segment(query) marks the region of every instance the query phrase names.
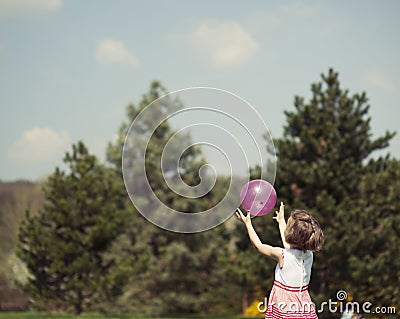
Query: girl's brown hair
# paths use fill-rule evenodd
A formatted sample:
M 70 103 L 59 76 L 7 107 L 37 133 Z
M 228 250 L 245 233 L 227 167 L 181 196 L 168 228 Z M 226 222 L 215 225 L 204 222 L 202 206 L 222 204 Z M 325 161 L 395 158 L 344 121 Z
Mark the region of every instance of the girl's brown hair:
M 304 210 L 297 210 L 297 209 L 292 212 L 287 224 L 285 232 L 285 241 L 289 244 L 294 248 L 306 251 L 306 250 L 317 251 L 321 250 L 324 240 L 324 235 L 320 226 L 318 222 L 311 214 Z

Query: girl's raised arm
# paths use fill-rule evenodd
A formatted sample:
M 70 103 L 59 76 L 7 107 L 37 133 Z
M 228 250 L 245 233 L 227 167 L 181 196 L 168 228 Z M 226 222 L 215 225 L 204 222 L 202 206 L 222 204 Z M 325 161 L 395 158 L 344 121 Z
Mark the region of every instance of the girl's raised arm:
M 251 241 L 257 250 L 261 253 L 278 261 L 281 268 L 283 265 L 282 248 L 278 247 L 274 247 L 270 245 L 264 244 L 262 243 L 252 225 L 250 212 L 247 212 L 247 216 L 243 215 L 242 211 L 238 208 L 236 211 L 236 215 L 238 219 L 244 223 L 248 232 L 249 237 Z
M 281 237 L 284 248 L 289 249 L 290 247 L 290 245 L 286 242 L 284 232 L 285 234 L 286 227 L 286 223 L 284 215 L 284 205 L 282 201 L 280 205 L 280 210 L 276 212 L 276 216 L 274 217 L 273 217 L 278 223 Z

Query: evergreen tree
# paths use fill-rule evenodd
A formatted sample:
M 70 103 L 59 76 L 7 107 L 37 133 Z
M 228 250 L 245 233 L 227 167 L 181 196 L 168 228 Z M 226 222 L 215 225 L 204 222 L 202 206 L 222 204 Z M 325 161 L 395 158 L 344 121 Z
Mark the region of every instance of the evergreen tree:
M 360 302 L 372 302 L 373 306 L 396 307 L 400 304 L 400 260 L 397 256 L 400 245 L 400 160 L 386 158 L 371 161 L 368 166 L 368 172 L 360 181 L 361 196 L 357 200 L 352 214 L 344 211 L 341 218 L 344 224 L 350 225 L 346 238 L 348 259 L 347 263 L 351 281 L 346 289 L 350 292 L 354 300 Z M 387 313 L 384 318 L 397 318 L 396 313 Z
M 158 228 L 145 219 L 130 202 L 131 212 L 134 217 L 128 227 L 124 241 L 120 241 L 120 251 L 125 251 L 132 259 L 130 266 L 130 280 L 124 295 L 117 303 L 117 308 L 129 305 L 127 311 L 158 315 L 192 313 L 205 313 L 211 309 L 212 298 L 209 292 L 216 265 L 216 255 L 223 239 L 218 234 L 224 232 L 224 225 L 207 233 L 187 234 L 175 233 Z M 139 146 L 127 141 L 123 152 L 129 157 L 123 162 L 128 165 L 133 173 L 127 183 L 141 183 L 135 177 L 135 170 L 145 166 L 148 181 L 159 200 L 178 211 L 190 213 L 199 212 L 209 208 L 220 199 L 216 194 L 211 193 L 199 199 L 193 198 L 185 198 L 175 193 L 165 182 L 164 175 L 171 179 L 179 176 L 187 185 L 194 186 L 200 183 L 199 169 L 205 163 L 199 147 L 190 147 L 179 157 L 179 169 L 175 165 L 177 157 L 183 149 L 191 144 L 190 135 L 182 136 L 172 159 L 167 158 L 166 165 L 161 169 L 161 157 L 168 141 L 175 132 L 168 121 L 163 121 L 151 136 L 147 144 L 145 161 L 138 156 L 136 151 Z M 116 141 L 108 145 L 107 157 L 113 168 L 122 174 L 122 151 L 129 126 L 146 107 L 168 92 L 160 83 L 155 81 L 150 86 L 149 92 L 144 95 L 137 105 L 132 104 L 127 107 L 127 121 L 121 125 Z M 154 122 L 165 119 L 167 114 L 182 107 L 181 102 L 164 97 L 161 104 L 153 104 L 149 116 L 143 117 L 134 134 L 140 136 L 148 134 Z M 220 180 L 214 188 L 219 190 Z M 140 185 L 136 185 L 135 189 L 140 190 Z
M 373 139 L 371 134 L 368 99 L 365 93 L 349 96 L 349 92 L 341 88 L 337 73 L 330 69 L 327 75 L 322 75 L 322 81 L 311 85 L 312 96 L 307 103 L 302 97 L 295 97 L 294 103 L 295 111 L 285 111 L 287 119 L 283 137 L 275 140 L 278 154 L 278 167 L 276 185 L 278 196 L 284 200 L 288 208 L 299 208 L 308 209 L 320 221 L 327 239 L 322 252 L 316 254 L 315 264 L 313 268 L 313 277 L 310 288 L 317 302 L 336 297 L 336 291 L 344 286 L 355 285 L 354 276 L 349 270 L 350 247 L 349 243 L 360 234 L 354 232 L 354 225 L 345 223 L 345 216 L 355 221 L 359 218 L 359 213 L 364 214 L 358 208 L 363 201 L 362 197 L 361 182 L 371 165 L 366 162 L 374 151 L 385 148 L 394 134 L 387 132 L 384 136 Z
M 17 249 L 18 256 L 27 266 L 32 276 L 25 288 L 35 300 L 42 302 L 49 302 L 65 309 L 72 306 L 77 315 L 95 303 L 112 298 L 112 294 L 118 291 L 114 284 L 121 284 L 120 276 L 113 272 L 116 260 L 107 256 L 108 251 L 114 240 L 124 231 L 127 217 L 123 202 L 124 194 L 114 172 L 100 164 L 94 155 L 90 155 L 83 142 L 73 145 L 73 152 L 66 154 L 64 161 L 68 166 L 68 173 L 57 168 L 44 185 L 45 201 L 44 208 L 33 215 L 28 211 L 19 229 L 19 241 Z

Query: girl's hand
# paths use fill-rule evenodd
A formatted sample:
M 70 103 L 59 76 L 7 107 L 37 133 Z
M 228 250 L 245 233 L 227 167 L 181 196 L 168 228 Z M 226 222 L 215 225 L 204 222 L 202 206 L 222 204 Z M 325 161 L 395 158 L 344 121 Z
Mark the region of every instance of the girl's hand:
M 246 224 L 251 223 L 251 216 L 250 212 L 247 212 L 247 215 L 245 216 L 240 209 L 241 208 L 237 208 L 236 213 L 236 215 L 238 219 L 239 220 Z
M 280 212 L 276 211 L 276 216 L 272 218 L 275 219 L 278 223 L 285 220 L 284 217 L 284 206 L 283 202 L 281 202 L 279 211 Z

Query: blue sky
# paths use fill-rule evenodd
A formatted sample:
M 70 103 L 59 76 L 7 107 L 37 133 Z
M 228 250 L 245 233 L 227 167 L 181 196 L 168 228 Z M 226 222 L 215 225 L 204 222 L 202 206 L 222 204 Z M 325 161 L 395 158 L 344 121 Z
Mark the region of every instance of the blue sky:
M 399 21 L 400 1 L 158 1 L 0 0 L 0 125 L 2 132 L 0 143 L 0 180 L 38 179 L 53 171 L 55 166 L 60 164 L 64 153 L 76 141 L 83 140 L 96 155 L 103 159 L 107 142 L 113 139 L 121 123 L 125 118 L 125 107 L 131 102 L 137 102 L 153 79 L 161 80 L 169 92 L 195 86 L 214 87 L 229 91 L 248 101 L 261 114 L 274 137 L 280 137 L 285 120 L 283 111 L 292 109 L 294 95 L 309 96 L 310 86 L 332 67 L 339 72 L 342 85 L 353 93 L 366 91 L 369 98 L 372 133 L 376 136 L 382 135 L 386 130 L 397 131 L 400 112 L 400 58 Z M 400 136 L 398 133 L 387 152 L 400 159 Z

